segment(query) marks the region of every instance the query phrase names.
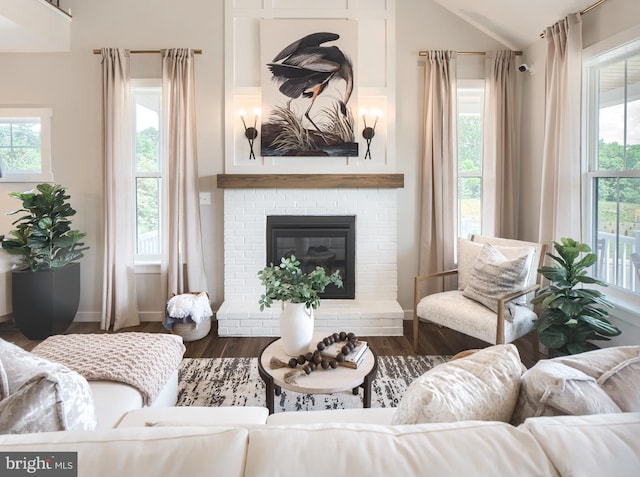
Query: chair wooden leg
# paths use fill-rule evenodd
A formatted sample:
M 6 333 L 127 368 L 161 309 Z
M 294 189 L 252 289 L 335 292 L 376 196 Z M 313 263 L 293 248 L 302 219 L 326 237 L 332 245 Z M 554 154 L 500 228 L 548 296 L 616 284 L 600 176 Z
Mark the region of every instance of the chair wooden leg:
M 413 342 L 414 352 L 418 354 L 419 338 L 419 320 L 418 316 L 414 313 L 413 322 Z

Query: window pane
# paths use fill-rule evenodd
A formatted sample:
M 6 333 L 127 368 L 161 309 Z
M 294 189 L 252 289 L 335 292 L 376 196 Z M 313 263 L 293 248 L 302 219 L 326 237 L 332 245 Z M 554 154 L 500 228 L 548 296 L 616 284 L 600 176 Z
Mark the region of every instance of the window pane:
M 3 174 L 30 173 L 40 173 L 42 169 L 41 158 L 41 131 L 40 120 L 36 118 L 4 118 L 0 124 L 0 159 L 2 160 L 1 167 Z
M 482 123 L 483 101 L 483 88 L 458 88 L 458 167 L 459 171 L 480 173 L 481 169 L 482 153 Z
M 458 237 L 467 238 L 473 234 L 480 234 L 481 230 L 481 177 L 460 177 L 458 181 L 459 201 L 459 224 Z
M 482 166 L 482 142 L 484 83 L 480 80 L 460 80 L 457 93 L 458 105 L 458 144 L 458 237 L 468 238 L 472 234 L 479 234 L 481 230 Z
M 135 99 L 136 105 L 135 109 L 136 127 L 136 168 L 138 172 L 159 172 L 160 168 L 160 148 L 159 123 L 160 123 L 159 94 L 139 93 L 135 93 Z
M 631 253 L 638 253 L 638 242 L 640 242 L 640 178 L 595 178 L 597 197 L 595 206 L 596 212 L 596 252 L 599 256 L 596 264 L 597 276 L 608 283 L 633 291 L 640 293 L 640 281 L 631 259 Z
M 159 227 L 160 223 L 160 178 L 137 178 L 136 183 L 136 224 L 137 246 L 137 254 L 142 255 L 156 255 L 160 253 Z

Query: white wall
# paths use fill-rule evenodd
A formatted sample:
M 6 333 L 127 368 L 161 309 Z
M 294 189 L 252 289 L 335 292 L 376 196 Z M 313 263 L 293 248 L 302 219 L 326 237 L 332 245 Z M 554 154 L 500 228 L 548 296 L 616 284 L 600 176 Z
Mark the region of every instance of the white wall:
M 0 105 L 44 105 L 53 107 L 53 159 L 55 180 L 67 186 L 78 214 L 73 225 L 88 233 L 87 242 L 91 247 L 82 263 L 83 284 L 80 316 L 98 319 L 102 284 L 102 253 L 101 77 L 100 56 L 92 53 L 93 48 L 120 47 L 136 49 L 179 47 L 201 48 L 203 52 L 196 60 L 198 127 L 198 147 L 202 190 L 212 192 L 212 205 L 202 207 L 206 269 L 213 303 L 217 307 L 223 300 L 223 193 L 215 187 L 215 175 L 224 172 L 224 12 L 222 0 L 113 0 L 109 2 L 89 2 L 85 0 L 64 0 L 73 13 L 71 53 L 0 53 Z M 398 300 L 406 311 L 412 308 L 413 277 L 417 271 L 418 178 L 420 174 L 421 134 L 424 62 L 417 54 L 418 50 L 443 48 L 470 52 L 504 47 L 429 0 L 397 0 L 396 5 L 396 135 L 395 162 L 397 171 L 405 174 L 405 188 L 399 191 Z M 541 164 L 544 85 L 544 40 L 525 48 L 524 62 L 537 64 L 537 75 L 527 77 L 523 84 L 523 131 L 522 135 L 520 233 L 522 239 L 537 239 Z M 640 4 L 637 0 L 610 0 L 583 17 L 585 46 L 639 23 Z M 157 295 L 156 275 L 139 275 L 141 310 L 160 316 L 164 298 Z M 135 55 L 131 69 L 141 76 L 158 71 L 159 55 Z M 0 212 L 12 210 L 19 204 L 6 196 L 9 191 L 29 189 L 31 184 L 0 184 Z M 11 229 L 11 218 L 0 213 L 0 234 Z M 637 343 L 640 334 L 625 333 L 625 338 Z
M 88 233 L 87 242 L 91 247 L 82 262 L 82 295 L 78 319 L 98 319 L 101 300 L 103 243 L 102 239 L 101 90 L 100 56 L 92 53 L 93 48 L 122 47 L 134 49 L 156 49 L 170 47 L 200 48 L 204 51 L 196 60 L 199 165 L 201 190 L 212 192 L 212 205 L 201 207 L 204 239 L 206 268 L 212 300 L 216 308 L 223 300 L 223 193 L 215 187 L 215 175 L 224 172 L 224 9 L 222 0 L 114 0 L 107 2 L 88 2 L 84 0 L 65 0 L 65 6 L 73 10 L 71 52 L 50 54 L 1 53 L 0 105 L 45 105 L 53 107 L 53 163 L 55 180 L 68 188 L 72 204 L 78 212 L 73 225 Z M 399 301 L 405 310 L 412 309 L 412 280 L 417 270 L 417 181 L 419 170 L 423 60 L 416 53 L 422 49 L 444 48 L 462 50 L 494 49 L 503 47 L 429 0 L 401 0 L 396 2 L 397 32 L 396 48 L 397 62 L 397 146 L 394 152 L 397 171 L 405 174 L 405 188 L 399 192 L 399 207 L 402 211 L 399 218 Z M 151 317 L 161 317 L 164 298 L 157 295 L 157 275 L 142 274 L 138 276 L 140 309 Z M 132 70 L 140 76 L 157 74 L 160 55 L 133 55 Z M 31 188 L 31 184 L 0 184 L 0 211 L 12 210 L 19 205 L 7 197 L 7 192 Z M 0 214 L 0 234 L 12 228 L 10 218 Z
M 0 77 L 0 105 L 45 105 L 53 107 L 53 159 L 54 179 L 68 188 L 72 204 L 78 213 L 73 226 L 88 233 L 86 241 L 91 248 L 82 261 L 82 294 L 78 319 L 98 319 L 101 303 L 103 239 L 101 136 L 101 71 L 100 56 L 92 53 L 93 48 L 110 47 L 124 47 L 134 49 L 155 49 L 171 47 L 201 48 L 204 53 L 196 58 L 199 169 L 201 189 L 212 193 L 212 205 L 202 207 L 206 269 L 214 303 L 222 302 L 222 193 L 215 188 L 215 174 L 222 173 L 223 157 L 222 119 L 223 115 L 223 1 L 197 0 L 153 0 L 94 2 L 79 0 L 65 0 L 65 6 L 73 10 L 71 52 L 46 54 L 0 54 L 2 73 Z M 140 310 L 160 316 L 165 300 L 158 295 L 157 275 L 140 275 Z M 132 70 L 142 75 L 160 72 L 160 55 L 133 55 Z M 7 197 L 9 191 L 30 189 L 33 184 L 4 184 L 0 185 L 0 212 L 16 209 L 18 202 Z M 11 219 L 0 213 L 0 234 L 11 229 Z
M 396 118 L 397 156 L 396 163 L 399 171 L 405 174 L 405 188 L 400 191 L 398 200 L 400 213 L 398 220 L 399 235 L 398 248 L 398 300 L 405 311 L 413 311 L 413 279 L 418 271 L 419 199 L 420 193 L 418 186 L 421 174 L 422 132 L 424 95 L 422 89 L 424 82 L 424 57 L 418 57 L 419 50 L 446 49 L 461 51 L 480 51 L 506 48 L 431 1 L 411 0 L 398 0 L 396 7 L 397 26 L 396 31 L 397 43 L 396 54 L 397 76 Z M 468 56 L 459 58 L 458 70 L 465 70 L 465 63 L 478 63 L 478 57 Z
M 536 74 L 532 76 L 528 75 L 523 83 L 523 104 L 521 146 L 521 197 L 519 213 L 520 220 L 519 231 L 520 238 L 527 240 L 537 240 L 539 228 L 539 205 L 542 192 L 541 180 L 544 115 L 546 41 L 541 39 L 524 49 L 523 62 L 536 65 Z M 636 0 L 606 0 L 608 1 L 582 16 L 583 26 L 583 47 L 589 47 L 622 31 L 640 25 L 640 3 Z M 623 330 L 623 334 L 610 342 L 611 345 L 636 344 L 640 342 L 640 317 L 636 314 L 614 309 L 611 313 L 613 323 Z

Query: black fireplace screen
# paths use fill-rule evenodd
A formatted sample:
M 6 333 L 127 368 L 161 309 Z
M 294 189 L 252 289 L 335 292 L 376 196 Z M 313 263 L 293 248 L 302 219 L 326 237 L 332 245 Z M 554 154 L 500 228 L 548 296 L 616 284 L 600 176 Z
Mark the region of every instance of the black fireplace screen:
M 353 299 L 355 295 L 355 216 L 267 216 L 267 264 L 278 264 L 282 257 L 288 257 L 294 254 L 301 263 L 302 270 L 306 273 L 321 265 L 329 275 L 339 269 L 343 282 L 343 289 L 330 284 L 321 298 L 342 299 Z

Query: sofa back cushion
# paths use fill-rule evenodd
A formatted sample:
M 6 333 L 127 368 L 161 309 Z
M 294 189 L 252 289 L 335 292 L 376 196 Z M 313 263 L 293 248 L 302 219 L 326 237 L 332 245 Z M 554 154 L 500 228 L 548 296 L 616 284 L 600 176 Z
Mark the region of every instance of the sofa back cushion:
M 21 452 L 34 451 L 51 454 L 57 452 L 77 452 L 78 461 L 77 475 L 97 477 L 160 476 L 176 476 L 201 477 L 210 476 L 231 477 L 242 476 L 245 463 L 248 431 L 242 428 L 186 427 L 174 427 L 152 428 L 141 427 L 92 431 L 74 431 L 5 436 L 0 436 L 0 447 L 3 452 Z
M 602 476 L 635 477 L 640 473 L 640 413 L 622 413 L 585 416 L 566 416 L 529 419 L 519 428 L 531 433 L 560 474 L 564 476 Z
M 301 426 L 278 426 L 251 430 L 245 475 L 249 477 L 285 475 L 311 477 L 326 477 L 330 475 L 397 476 L 431 476 L 446 477 L 475 476 L 557 476 L 541 448 L 529 434 L 504 423 L 468 421 L 443 424 L 424 424 L 408 426 L 388 426 L 347 423 L 341 424 L 320 424 Z

